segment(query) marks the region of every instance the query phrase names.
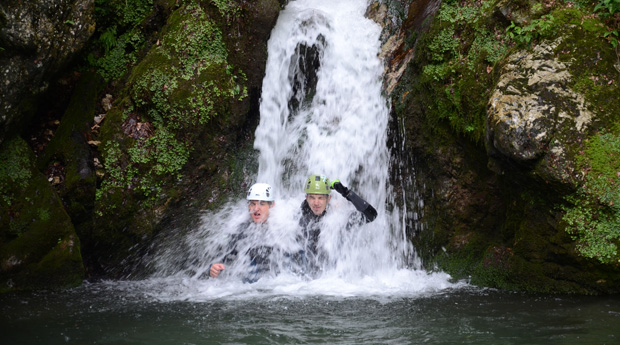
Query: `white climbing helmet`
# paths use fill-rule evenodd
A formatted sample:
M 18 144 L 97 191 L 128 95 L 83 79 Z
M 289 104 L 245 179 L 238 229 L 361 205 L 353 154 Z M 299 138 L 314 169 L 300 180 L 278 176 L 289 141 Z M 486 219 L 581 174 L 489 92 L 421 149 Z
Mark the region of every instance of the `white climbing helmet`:
M 252 185 L 248 191 L 246 199 L 249 200 L 270 201 L 274 201 L 274 194 L 272 188 L 269 184 L 263 183 L 257 183 Z

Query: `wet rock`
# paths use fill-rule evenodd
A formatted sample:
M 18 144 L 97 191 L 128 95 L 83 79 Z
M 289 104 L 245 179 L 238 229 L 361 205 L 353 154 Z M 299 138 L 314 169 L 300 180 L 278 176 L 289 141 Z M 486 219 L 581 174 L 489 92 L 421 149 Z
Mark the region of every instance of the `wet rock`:
M 36 96 L 47 90 L 50 78 L 65 66 L 84 45 L 94 31 L 94 0 L 63 0 L 55 1 L 36 0 L 32 1 L 7 1 L 0 5 L 0 45 L 2 49 L 0 55 L 0 95 L 0 143 L 5 136 L 21 126 L 26 125 L 34 110 Z
M 311 103 L 315 93 L 318 80 L 318 75 L 321 65 L 321 61 L 325 47 L 325 39 L 321 34 L 317 39 L 315 44 L 309 46 L 305 44 L 300 44 L 295 48 L 295 53 L 291 58 L 289 72 L 289 81 L 293 87 L 293 93 L 289 100 L 289 108 L 291 113 L 295 113 L 301 108 Z
M 7 140 L 0 145 L 0 159 L 3 163 L 0 169 L 0 291 L 48 288 L 64 288 L 79 285 L 84 277 L 84 270 L 80 250 L 80 243 L 70 218 L 65 211 L 60 199 L 46 178 L 34 167 L 35 158 L 25 142 L 18 137 Z
M 618 264 L 607 265 L 580 255 L 576 250 L 576 242 L 567 231 L 562 206 L 567 204 L 566 197 L 573 194 L 588 171 L 583 165 L 585 143 L 600 131 L 615 131 L 620 115 L 617 105 L 617 51 L 600 38 L 604 25 L 596 18 L 587 18 L 582 11 L 560 6 L 550 12 L 547 4 L 502 1 L 477 19 L 486 28 L 495 27 L 497 33 L 505 31 L 512 21 L 525 24 L 541 16 L 540 10 L 553 16 L 553 30 L 533 33 L 529 44 L 510 50 L 492 65 L 486 62 L 477 64 L 467 71 L 456 57 L 449 62 L 458 72 L 447 78 L 432 81 L 424 71 L 433 62 L 425 55 L 441 30 L 453 28 L 463 44 L 459 48 L 466 52 L 472 41 L 467 39 L 475 30 L 458 30 L 463 22 L 452 24 L 434 19 L 429 33 L 422 33 L 416 44 L 417 53 L 392 94 L 395 115 L 392 136 L 404 136 L 402 169 L 415 178 L 409 187 L 404 179 L 407 207 L 421 215 L 405 229 L 426 267 L 439 267 L 455 277 L 468 279 L 472 284 L 525 291 L 575 293 L 618 293 Z M 461 127 L 454 119 L 476 120 L 479 126 Z M 468 130 L 480 129 L 480 135 L 470 136 Z M 425 203 L 416 209 L 417 194 Z
M 100 76 L 94 73 L 83 73 L 75 88 L 68 107 L 63 115 L 55 135 L 39 157 L 38 164 L 40 170 L 47 172 L 47 176 L 52 178 L 52 182 L 66 207 L 66 211 L 69 215 L 78 234 L 84 244 L 88 246 L 88 235 L 92 226 L 92 215 L 94 203 L 97 178 L 93 160 L 94 150 L 90 145 L 96 143 L 90 139 L 92 121 L 104 81 Z
M 488 105 L 487 132 L 486 143 L 490 159 L 508 159 L 519 164 L 533 164 L 539 160 L 549 163 L 542 167 L 545 179 L 560 183 L 573 183 L 570 172 L 574 171 L 574 162 L 566 154 L 573 139 L 582 136 L 595 115 L 589 110 L 590 106 L 584 96 L 571 90 L 569 86 L 573 79 L 566 65 L 554 58 L 554 50 L 562 41 L 559 39 L 553 42 L 543 42 L 530 51 L 520 51 L 513 54 L 508 58 Z M 557 170 L 549 164 L 563 167 Z M 498 167 L 498 164 L 490 164 L 491 167 Z M 497 168 L 495 172 L 502 173 Z
M 528 22 L 536 14 L 543 10 L 542 5 L 536 11 L 534 5 L 538 3 L 532 0 L 521 1 L 501 0 L 497 4 L 494 10 L 496 17 L 509 23 L 512 21 L 520 25 Z
M 428 19 L 435 15 L 441 3 L 440 1 L 434 0 L 424 0 L 411 3 L 409 6 L 402 9 L 405 12 L 409 12 L 401 30 L 396 30 L 395 25 L 398 21 L 383 2 L 383 4 L 376 2 L 370 5 L 365 15 L 379 24 L 383 28 L 381 40 L 383 43 L 379 57 L 385 62 L 384 75 L 384 88 L 388 95 L 392 93 L 414 57 L 417 38 L 421 33 L 427 31 L 431 21 Z M 392 2 L 392 6 L 397 5 Z

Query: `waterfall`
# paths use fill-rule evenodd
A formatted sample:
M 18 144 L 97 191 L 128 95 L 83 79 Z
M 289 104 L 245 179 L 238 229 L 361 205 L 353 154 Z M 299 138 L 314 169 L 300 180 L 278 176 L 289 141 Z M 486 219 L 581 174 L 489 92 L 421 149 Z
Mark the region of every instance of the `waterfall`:
M 414 250 L 404 234 L 405 212 L 392 202 L 388 172 L 390 156 L 387 141 L 389 106 L 381 88 L 383 63 L 378 56 L 380 49 L 380 26 L 364 17 L 367 0 L 297 0 L 291 1 L 281 13 L 268 43 L 268 57 L 260 107 L 260 122 L 257 128 L 254 146 L 259 154 L 257 176 L 248 177 L 249 183 L 262 182 L 272 184 L 276 194 L 275 207 L 271 209 L 268 226 L 251 226 L 245 232 L 250 234 L 237 249 L 240 254 L 255 248 L 270 247 L 270 272 L 252 284 L 243 283 L 243 279 L 251 268 L 247 259 L 241 258 L 227 267 L 217 279 L 207 279 L 209 265 L 222 261 L 231 240 L 248 219 L 247 202 L 240 197 L 221 208 L 203 215 L 201 226 L 169 242 L 152 263 L 155 280 L 171 282 L 158 294 L 158 298 L 211 298 L 225 296 L 250 296 L 267 291 L 278 294 L 326 294 L 330 295 L 403 294 L 441 289 L 450 286 L 449 276 L 441 273 L 430 274 L 420 269 L 419 263 L 412 261 Z M 321 275 L 310 277 L 300 274 L 290 254 L 299 252 L 300 206 L 304 198 L 303 185 L 310 174 L 322 174 L 332 179 L 338 179 L 376 208 L 379 216 L 371 223 L 350 225 L 350 219 L 360 216 L 354 206 L 334 190 L 323 222 L 319 245 L 328 259 L 323 262 Z

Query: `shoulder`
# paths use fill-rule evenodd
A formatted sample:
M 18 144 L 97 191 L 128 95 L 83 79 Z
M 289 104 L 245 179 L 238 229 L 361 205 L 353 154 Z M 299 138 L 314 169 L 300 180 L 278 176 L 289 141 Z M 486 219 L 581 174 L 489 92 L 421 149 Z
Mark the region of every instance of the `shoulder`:
M 252 224 L 252 221 L 248 220 L 240 224 L 235 232 L 232 236 L 233 241 L 234 240 L 240 240 L 246 237 L 246 233 L 248 229 Z
M 301 204 L 300 207 L 302 210 L 309 209 L 309 205 L 306 199 L 304 199 Z

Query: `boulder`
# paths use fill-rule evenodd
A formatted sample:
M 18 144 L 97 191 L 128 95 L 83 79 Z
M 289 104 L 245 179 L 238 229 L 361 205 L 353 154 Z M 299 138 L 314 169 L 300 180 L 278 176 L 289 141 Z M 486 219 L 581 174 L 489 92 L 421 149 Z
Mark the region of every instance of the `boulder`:
M 71 221 L 54 189 L 48 182 L 45 176 L 35 168 L 35 158 L 25 141 L 18 137 L 5 140 L 0 147 L 0 161 L 4 162 L 0 168 L 0 291 L 21 290 L 47 288 L 64 288 L 78 286 L 84 277 L 84 268 L 80 251 L 80 242 Z
M 528 51 L 518 51 L 508 57 L 488 104 L 487 121 L 486 146 L 490 159 L 508 160 L 526 166 L 532 166 L 539 161 L 543 162 L 534 173 L 545 181 L 571 186 L 575 184 L 575 161 L 566 153 L 575 150 L 575 138 L 582 138 L 595 116 L 590 110 L 592 106 L 587 102 L 584 95 L 574 91 L 570 88 L 573 78 L 566 64 L 555 58 L 554 52 L 561 43 L 562 37 L 552 42 L 543 42 Z M 498 164 L 488 164 L 496 173 L 503 173 Z
M 94 31 L 95 27 L 94 16 L 94 0 L 60 0 L 56 1 L 35 0 L 31 1 L 7 1 L 0 4 L 0 80 L 0 96 L 0 144 L 8 133 L 12 133 L 27 125 L 36 108 L 36 97 L 48 89 L 51 78 L 71 61 L 75 54 L 83 47 Z

